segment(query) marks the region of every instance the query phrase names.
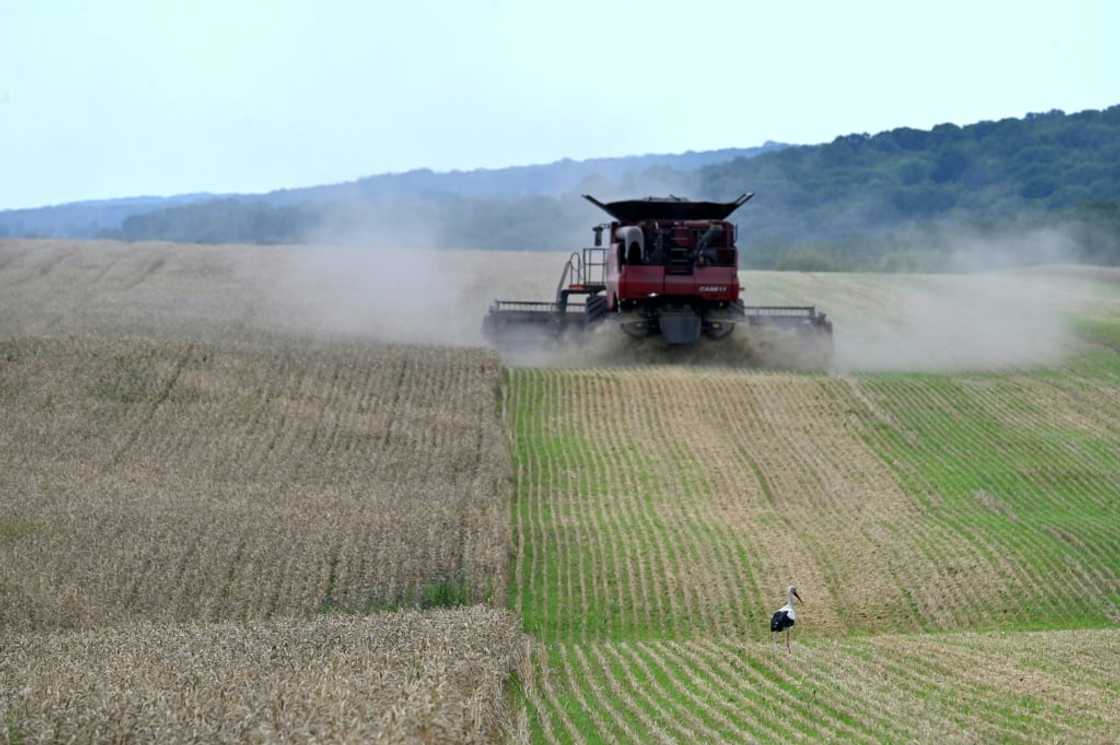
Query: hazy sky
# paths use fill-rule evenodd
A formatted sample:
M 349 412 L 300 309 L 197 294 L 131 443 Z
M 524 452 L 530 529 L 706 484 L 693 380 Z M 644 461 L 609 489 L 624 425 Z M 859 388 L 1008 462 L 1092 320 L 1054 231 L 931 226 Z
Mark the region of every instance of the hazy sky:
M 296 2 L 276 0 L 124 1 L 0 0 L 0 209 L 137 194 L 254 191 L 346 180 L 383 171 L 492 167 L 575 158 L 755 145 L 769 139 L 802 143 L 828 141 L 838 134 L 989 119 L 1057 108 L 1071 111 L 1120 104 L 1120 2 L 897 2 L 764 2 L 689 0 L 620 3 L 574 0 L 546 3 L 528 0 Z

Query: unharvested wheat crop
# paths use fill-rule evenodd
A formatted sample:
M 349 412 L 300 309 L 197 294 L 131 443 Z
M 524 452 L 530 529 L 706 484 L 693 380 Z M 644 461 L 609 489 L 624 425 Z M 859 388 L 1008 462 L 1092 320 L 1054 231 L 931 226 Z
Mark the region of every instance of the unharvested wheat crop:
M 99 241 L 0 239 L 0 337 L 77 334 L 128 335 L 213 342 L 235 340 L 258 345 L 288 336 L 458 345 L 481 345 L 481 319 L 494 295 L 547 295 L 553 291 L 565 255 L 476 251 L 374 251 L 348 246 L 300 246 L 204 245 Z
M 7 635 L 0 645 L 0 743 L 79 742 L 235 743 L 295 742 L 490 743 L 513 732 L 514 716 L 503 688 L 506 677 L 524 667 L 526 649 L 515 618 L 507 612 L 479 607 L 426 612 L 407 611 L 371 616 L 212 624 L 156 625 L 146 624 L 68 633 Z
M 528 725 L 514 730 L 536 742 L 1105 741 L 1118 725 L 1114 626 L 1120 619 L 1120 434 L 1113 415 L 1120 403 L 1120 285 L 1112 276 L 1064 270 L 968 276 L 744 273 L 750 302 L 822 305 L 836 320 L 839 369 L 954 370 L 959 374 L 814 376 L 661 366 L 632 370 L 512 370 L 501 397 L 516 464 L 510 603 L 540 642 L 518 689 Z M 477 343 L 478 323 L 491 296 L 547 298 L 564 257 L 476 252 L 368 252 L 327 247 L 208 247 L 0 240 L 0 335 L 17 336 L 0 357 L 0 405 L 21 423 L 0 437 L 16 468 L 0 532 L 0 559 L 23 562 L 0 576 L 18 611 L 0 618 L 9 630 L 153 619 L 247 619 L 485 598 L 501 603 L 508 513 L 474 496 L 501 494 L 504 456 L 483 417 L 493 413 L 498 364 L 487 354 L 354 345 L 372 338 Z M 765 642 L 767 618 L 793 580 L 805 596 L 791 658 Z M 98 334 L 101 340 L 49 339 L 71 333 Z M 1096 340 L 1090 354 L 1070 326 Z M 547 364 L 581 364 L 567 352 Z M 125 333 L 166 341 L 111 340 Z M 423 394 L 402 383 L 423 380 Z
M 567 256 L 563 253 L 462 251 L 390 251 L 351 246 L 223 246 L 59 240 L 0 240 L 0 335 L 128 334 L 209 341 L 235 339 L 261 343 L 261 338 L 291 335 L 461 345 L 481 344 L 480 321 L 494 297 L 550 300 Z M 1120 315 L 1120 284 L 1112 275 L 1051 268 L 1041 271 L 928 275 L 767 272 L 745 271 L 741 275 L 747 301 L 756 304 L 816 304 L 836 320 L 836 363 L 839 369 L 942 370 L 1059 364 L 1076 350 L 1064 319 L 1069 313 Z M 528 364 L 567 365 L 626 364 L 664 356 L 664 349 L 648 355 L 630 350 L 621 334 L 614 333 L 607 347 L 530 356 Z M 718 354 L 717 364 L 749 356 Z M 738 331 L 731 348 L 749 341 Z
M 142 619 L 182 621 L 307 616 L 330 610 L 367 611 L 403 604 L 436 605 L 468 601 L 502 603 L 508 558 L 509 458 L 496 411 L 497 358 L 483 351 L 393 346 L 293 345 L 265 350 L 227 349 L 186 342 L 91 338 L 9 338 L 0 348 L 0 631 L 72 628 Z

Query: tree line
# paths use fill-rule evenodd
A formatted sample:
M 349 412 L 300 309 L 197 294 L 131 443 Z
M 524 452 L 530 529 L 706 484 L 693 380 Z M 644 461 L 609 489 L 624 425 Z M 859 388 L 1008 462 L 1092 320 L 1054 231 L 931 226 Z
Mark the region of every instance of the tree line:
M 607 198 L 671 193 L 726 201 L 746 190 L 758 196 L 737 214 L 746 266 L 816 270 L 919 270 L 944 268 L 946 257 L 959 252 L 954 237 L 968 243 L 973 253 L 983 253 L 983 240 L 1022 235 L 1025 242 L 1018 257 L 1013 246 L 998 257 L 1001 263 L 1045 260 L 1060 249 L 1065 259 L 1120 264 L 1120 105 L 1103 110 L 1071 114 L 1055 111 L 962 126 L 942 124 L 927 130 L 900 128 L 872 135 L 852 133 L 822 145 L 796 146 L 685 171 L 659 166 L 614 181 L 590 175 L 572 195 L 474 198 L 441 192 L 415 196 L 311 200 L 296 204 L 270 204 L 268 196 L 230 198 L 167 208 L 131 217 L 105 236 L 133 240 L 270 243 L 338 240 L 399 246 L 511 249 L 569 249 L 587 243 L 591 226 L 607 218 L 577 196 L 586 189 Z

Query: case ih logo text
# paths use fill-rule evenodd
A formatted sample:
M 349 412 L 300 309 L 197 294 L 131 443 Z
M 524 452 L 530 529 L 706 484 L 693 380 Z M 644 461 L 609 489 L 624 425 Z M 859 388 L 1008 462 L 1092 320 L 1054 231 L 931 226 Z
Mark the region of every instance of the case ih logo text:
M 702 285 L 698 288 L 700 292 L 714 293 L 719 292 L 727 292 L 728 287 L 724 285 Z

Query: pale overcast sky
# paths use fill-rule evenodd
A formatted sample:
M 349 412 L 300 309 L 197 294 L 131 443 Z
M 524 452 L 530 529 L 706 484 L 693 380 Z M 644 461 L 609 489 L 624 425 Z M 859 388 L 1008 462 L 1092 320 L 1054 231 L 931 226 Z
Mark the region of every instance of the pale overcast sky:
M 204 191 L 257 191 L 345 180 L 384 171 L 493 167 L 577 158 L 757 145 L 768 139 L 800 143 L 828 141 L 838 134 L 1015 116 L 1055 108 L 1071 111 L 1120 104 L 1120 2 L 874 2 L 596 1 L 354 2 L 255 0 L 128 1 L 0 0 L 0 209 L 84 199 Z

